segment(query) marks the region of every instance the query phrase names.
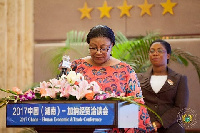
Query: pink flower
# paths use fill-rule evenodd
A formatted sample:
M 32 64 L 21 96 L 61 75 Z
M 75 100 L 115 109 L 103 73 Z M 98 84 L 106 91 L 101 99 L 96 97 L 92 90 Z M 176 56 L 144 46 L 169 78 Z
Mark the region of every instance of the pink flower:
M 97 100 L 104 100 L 110 97 L 110 94 L 109 93 L 106 93 L 102 94 L 96 95 L 94 99 Z
M 28 100 L 26 95 L 19 95 L 20 102 L 21 101 L 23 101 Z
M 76 99 L 79 100 L 80 100 L 84 97 L 86 96 L 84 95 L 93 91 L 87 89 L 90 87 L 87 81 L 85 80 L 79 82 L 79 86 L 74 85 L 73 88 L 74 89 L 71 89 L 70 93 L 69 91 L 70 95 L 76 96 Z
M 47 96 L 47 92 L 45 88 L 40 88 L 40 91 L 41 97 L 46 96 Z
M 19 94 L 23 94 L 21 90 L 17 87 L 13 87 L 12 90 L 12 91 L 16 92 L 19 96 Z
M 55 79 L 50 79 L 51 86 L 52 88 L 55 87 L 60 87 L 60 83 L 59 80 L 58 80 L 54 78 Z
M 40 88 L 48 88 L 49 84 L 47 82 L 43 81 L 44 82 L 40 82 Z
M 60 82 L 59 85 L 60 83 L 60 88 L 62 88 L 66 86 L 67 84 L 68 86 L 68 82 L 64 79 L 59 81 Z
M 60 93 L 61 91 L 60 97 L 64 97 L 68 98 L 70 94 L 69 93 L 70 89 L 71 91 L 71 86 L 70 85 L 66 83 L 64 87 L 61 88 Z
M 52 98 L 56 98 L 56 93 L 55 88 L 49 88 L 44 90 L 46 90 L 46 96 L 50 96 Z
M 24 94 L 32 92 L 32 90 L 30 89 L 25 92 L 24 93 Z
M 26 95 L 27 100 L 31 100 L 35 99 L 35 93 L 30 89 L 23 94 Z

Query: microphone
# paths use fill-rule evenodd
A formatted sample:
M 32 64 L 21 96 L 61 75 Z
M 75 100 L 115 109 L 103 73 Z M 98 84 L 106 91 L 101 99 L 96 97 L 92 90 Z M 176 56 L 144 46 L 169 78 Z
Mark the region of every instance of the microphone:
M 71 66 L 70 57 L 65 55 L 62 57 L 62 74 L 66 74 L 65 75 L 67 74 L 67 70 L 71 68 Z
M 60 74 L 59 73 L 59 77 L 58 75 L 57 78 L 62 77 L 60 76 L 68 74 L 68 70 L 69 72 L 71 67 L 70 57 L 66 55 L 65 54 L 62 58 L 62 63 L 59 64 L 59 67 L 62 67 L 62 70 Z

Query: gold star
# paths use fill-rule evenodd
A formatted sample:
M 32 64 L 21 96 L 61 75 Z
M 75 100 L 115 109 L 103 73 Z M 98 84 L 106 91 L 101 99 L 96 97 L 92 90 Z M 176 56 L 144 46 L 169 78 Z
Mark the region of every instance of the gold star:
M 171 0 L 167 0 L 167 2 L 165 3 L 161 3 L 161 5 L 164 9 L 162 14 L 164 15 L 165 14 L 168 12 L 173 15 L 173 10 L 171 9 L 175 6 L 176 6 L 177 3 L 172 3 Z
M 152 4 L 148 4 L 148 1 L 146 0 L 145 1 L 143 5 L 139 5 L 139 6 L 141 9 L 142 10 L 140 16 L 142 16 L 146 13 L 151 16 L 150 8 L 154 5 Z
M 120 6 L 118 7 L 121 11 L 120 17 L 124 16 L 122 15 L 127 15 L 129 18 L 130 16 L 129 10 L 134 6 L 130 5 L 128 7 L 127 2 L 128 1 L 124 0 L 123 5 L 124 6 Z
M 98 7 L 98 8 L 101 12 L 100 18 L 103 18 L 105 16 L 109 18 L 110 18 L 110 14 L 109 13 L 112 8 L 112 7 L 107 6 L 107 1 L 104 1 L 103 7 Z
M 106 16 L 106 17 L 110 18 L 110 14 L 109 13 L 112 8 L 113 7 L 109 7 L 107 4 L 107 1 L 104 1 L 103 6 L 104 7 L 98 7 L 98 8 L 101 12 L 100 18 L 102 18 Z
M 89 19 L 91 19 L 90 12 L 94 9 L 92 8 L 88 8 L 87 4 L 85 1 L 84 6 L 85 7 L 77 9 L 82 13 L 82 14 L 80 19 L 82 19 L 86 17 Z

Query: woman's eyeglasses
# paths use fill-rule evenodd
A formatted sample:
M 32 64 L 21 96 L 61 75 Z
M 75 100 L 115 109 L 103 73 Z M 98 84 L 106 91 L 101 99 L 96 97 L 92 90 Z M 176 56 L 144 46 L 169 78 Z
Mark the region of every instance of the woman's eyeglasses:
M 159 54 L 165 53 L 166 51 L 167 50 L 160 49 L 154 50 L 156 49 L 150 49 L 149 53 L 152 54 L 154 54 L 156 52 Z
M 110 48 L 110 46 L 107 48 L 94 48 L 90 47 L 89 49 L 91 50 L 89 51 L 95 53 L 100 50 L 101 53 L 107 53 Z

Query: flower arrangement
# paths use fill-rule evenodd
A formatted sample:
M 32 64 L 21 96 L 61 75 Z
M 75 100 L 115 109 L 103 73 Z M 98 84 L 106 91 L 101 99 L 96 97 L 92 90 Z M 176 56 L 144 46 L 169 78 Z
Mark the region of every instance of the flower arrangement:
M 8 103 L 9 101 L 13 101 L 15 102 L 19 101 L 32 100 L 103 100 L 108 99 L 113 97 L 124 96 L 126 95 L 123 93 L 119 94 L 121 95 L 116 95 L 115 92 L 105 92 L 101 91 L 100 86 L 96 83 L 98 82 L 93 81 L 89 83 L 85 80 L 83 75 L 74 71 L 69 71 L 68 75 L 63 75 L 58 79 L 55 78 L 50 80 L 46 82 L 47 81 L 40 82 L 39 86 L 32 89 L 28 89 L 27 91 L 23 92 L 17 87 L 13 87 L 12 90 L 8 90 L 2 89 L 0 88 L 1 91 L 13 94 L 5 98 L 2 98 L 0 101 L 1 104 L 0 107 L 2 107 Z

